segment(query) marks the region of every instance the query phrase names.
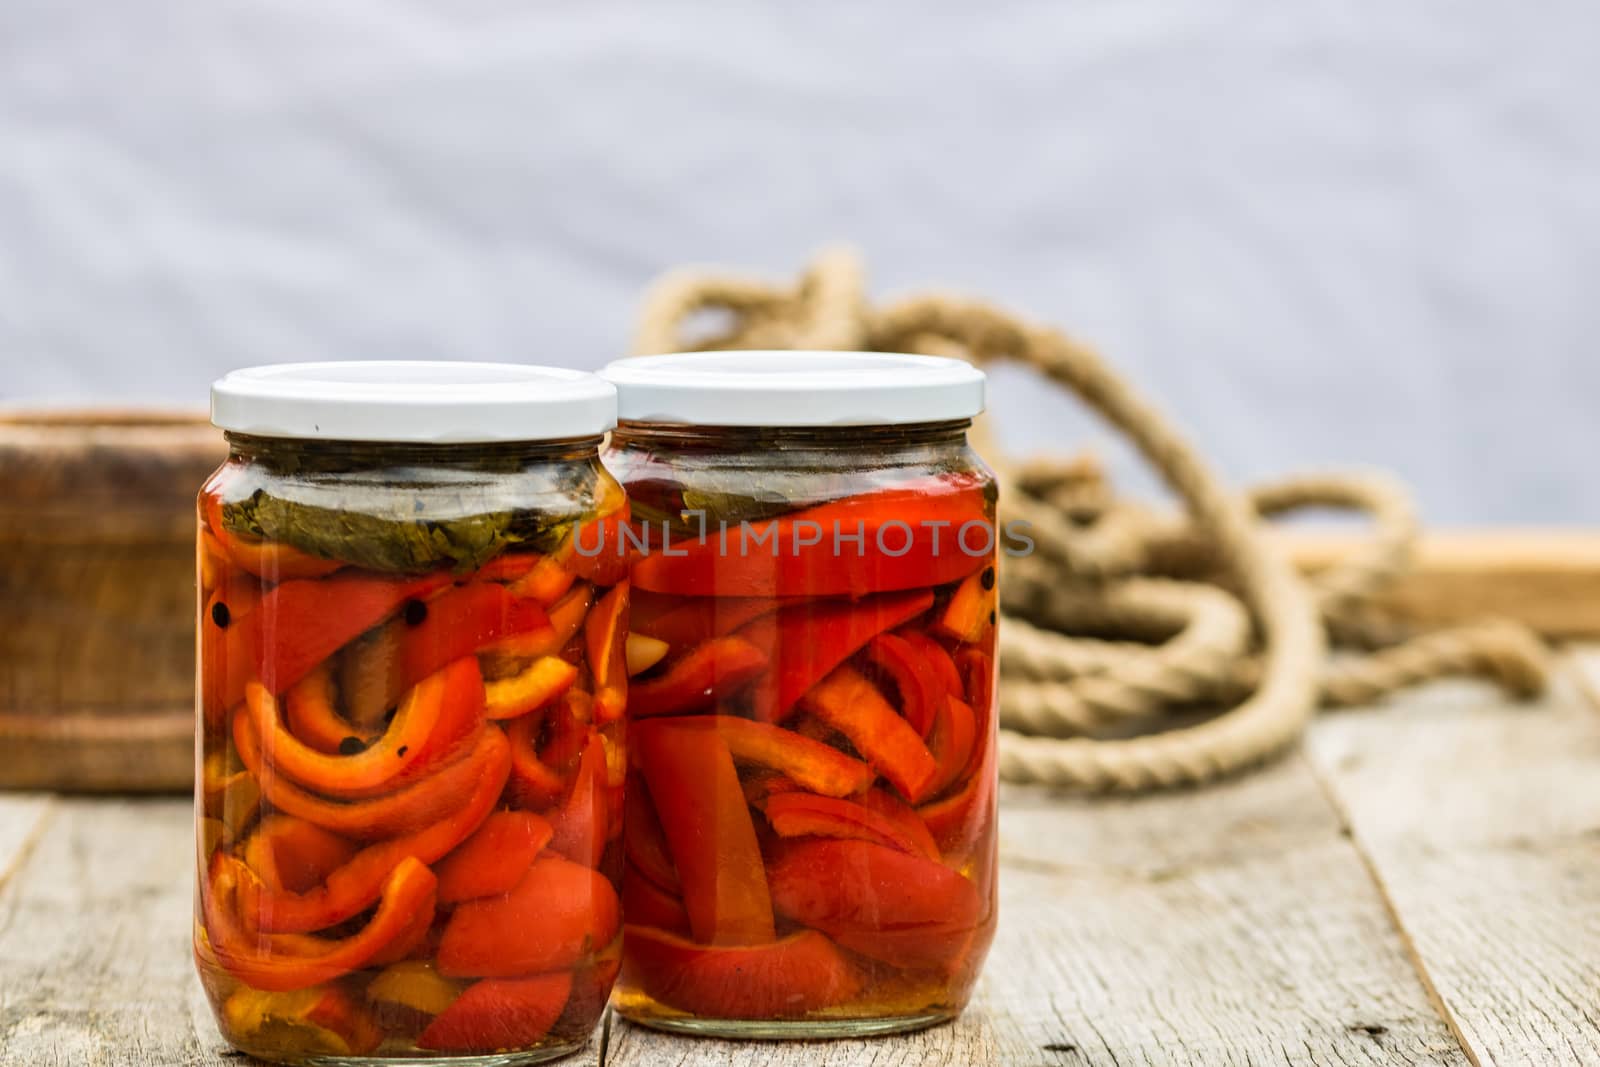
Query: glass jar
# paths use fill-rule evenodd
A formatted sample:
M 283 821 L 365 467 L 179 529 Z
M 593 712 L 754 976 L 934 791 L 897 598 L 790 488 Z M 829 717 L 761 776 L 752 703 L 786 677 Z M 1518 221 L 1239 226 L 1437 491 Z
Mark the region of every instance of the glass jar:
M 984 377 L 964 362 L 926 357 L 839 353 L 708 353 L 618 361 L 602 372 L 619 387 L 620 421 L 604 459 L 630 493 L 630 545 L 644 552 L 634 567 L 633 632 L 660 660 L 635 679 L 630 699 L 632 750 L 625 827 L 625 958 L 613 1005 L 628 1019 L 661 1029 L 739 1037 L 821 1037 L 907 1031 L 953 1018 L 964 1008 L 996 923 L 995 482 L 965 437 L 983 403 Z
M 602 435 L 614 422 L 614 389 L 591 374 L 490 364 L 368 363 L 291 365 L 234 372 L 213 386 L 213 421 L 226 431 L 231 453 L 199 493 L 199 576 L 196 965 L 224 1036 L 241 1051 L 274 1062 L 521 1064 L 559 1056 L 584 1044 L 604 1008 L 620 959 L 620 893 L 628 559 L 577 554 L 582 532 L 626 521 L 625 495 L 597 458 Z

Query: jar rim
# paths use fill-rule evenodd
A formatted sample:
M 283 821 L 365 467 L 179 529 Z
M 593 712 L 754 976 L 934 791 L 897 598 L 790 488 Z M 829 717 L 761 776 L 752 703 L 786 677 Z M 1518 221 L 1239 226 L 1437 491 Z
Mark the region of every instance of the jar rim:
M 726 426 L 809 427 L 896 425 L 969 419 L 984 411 L 987 379 L 982 371 L 963 360 L 914 354 L 786 350 L 782 351 L 719 351 L 633 357 L 609 363 L 599 374 L 618 388 L 618 416 L 624 422 Z
M 616 423 L 616 389 L 594 374 L 565 368 L 505 363 L 433 361 L 346 361 L 265 365 L 233 371 L 211 385 L 211 421 L 224 430 L 263 437 L 409 443 L 454 444 L 559 440 L 601 435 Z

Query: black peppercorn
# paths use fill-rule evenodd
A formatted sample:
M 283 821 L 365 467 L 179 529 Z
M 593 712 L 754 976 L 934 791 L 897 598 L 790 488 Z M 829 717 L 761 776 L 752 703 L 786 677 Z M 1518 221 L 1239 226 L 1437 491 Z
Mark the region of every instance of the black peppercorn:
M 982 587 L 986 591 L 994 588 L 996 580 L 995 571 L 993 567 L 987 567 L 982 573 L 980 579 Z
M 347 756 L 355 755 L 365 750 L 366 746 L 362 740 L 355 736 L 347 736 L 340 741 L 338 752 L 342 755 Z
M 213 604 L 210 614 L 213 622 L 218 628 L 223 629 L 227 628 L 231 620 L 231 614 L 225 603 L 219 601 Z
M 404 610 L 404 618 L 406 623 L 411 626 L 418 626 L 427 618 L 428 612 L 427 606 L 424 602 L 415 599 L 407 601 Z

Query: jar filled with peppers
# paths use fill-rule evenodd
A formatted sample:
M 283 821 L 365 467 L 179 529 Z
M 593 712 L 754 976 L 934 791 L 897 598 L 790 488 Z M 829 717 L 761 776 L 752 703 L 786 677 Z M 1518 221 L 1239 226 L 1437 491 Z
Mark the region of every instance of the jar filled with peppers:
M 614 388 L 589 374 L 541 368 L 451 363 L 294 364 L 232 373 L 213 386 L 213 421 L 227 432 L 231 454 L 199 493 L 198 582 L 197 967 L 225 1038 L 244 1053 L 281 1063 L 426 1061 L 483 1064 L 533 1063 L 582 1046 L 603 1010 L 620 962 L 624 725 L 629 666 L 627 554 L 580 555 L 575 546 L 627 521 L 625 495 L 597 458 L 602 436 L 615 421 Z
M 984 376 L 961 360 L 856 353 L 721 353 L 622 359 L 601 372 L 618 386 L 620 421 L 604 458 L 630 494 L 632 520 L 622 544 L 581 543 L 579 552 L 641 552 L 633 570 L 633 638 L 659 659 L 632 681 L 623 900 L 627 932 L 614 1006 L 630 1020 L 663 1029 L 730 1036 L 803 1038 L 908 1031 L 952 1018 L 964 1007 L 990 943 L 996 923 L 995 733 L 996 491 L 992 475 L 968 446 L 965 432 L 984 404 Z

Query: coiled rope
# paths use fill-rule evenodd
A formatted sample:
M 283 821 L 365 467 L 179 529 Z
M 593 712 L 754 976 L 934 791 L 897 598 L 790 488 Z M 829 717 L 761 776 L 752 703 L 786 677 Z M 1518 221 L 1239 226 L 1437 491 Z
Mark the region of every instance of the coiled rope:
M 1496 619 L 1418 635 L 1373 610 L 1369 595 L 1407 569 L 1419 529 L 1407 492 L 1395 480 L 1377 473 L 1304 475 L 1260 486 L 1243 496 L 1227 491 L 1181 434 L 1095 352 L 1058 331 L 1032 324 L 980 300 L 945 294 L 916 296 L 876 307 L 868 303 L 861 261 L 847 249 L 824 251 L 794 284 L 783 285 L 695 269 L 676 271 L 657 281 L 645 299 L 634 347 L 641 354 L 717 349 L 810 349 L 895 351 L 960 356 L 980 365 L 1010 359 L 1062 384 L 1131 440 L 1185 507 L 1175 516 L 1116 499 L 1096 466 L 1078 457 L 1008 462 L 991 443 L 979 447 L 1000 477 L 1002 520 L 1026 519 L 1037 547 L 1031 556 L 1005 560 L 1001 575 L 999 771 L 1004 779 L 1089 791 L 1124 792 L 1203 783 L 1281 754 L 1300 737 L 1316 707 L 1371 703 L 1400 688 L 1454 673 L 1486 676 L 1517 696 L 1537 695 L 1546 683 L 1545 649 L 1536 635 L 1518 623 Z M 1262 519 L 1309 507 L 1339 508 L 1369 515 L 1374 534 L 1338 565 L 1305 581 L 1263 535 Z M 1324 651 L 1329 638 L 1376 652 L 1329 660 Z M 723 322 L 707 334 L 685 333 L 699 320 L 717 315 Z

